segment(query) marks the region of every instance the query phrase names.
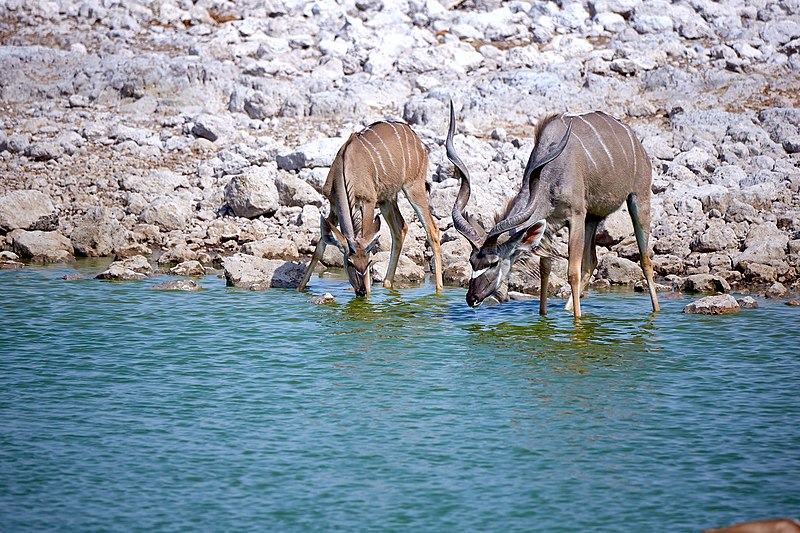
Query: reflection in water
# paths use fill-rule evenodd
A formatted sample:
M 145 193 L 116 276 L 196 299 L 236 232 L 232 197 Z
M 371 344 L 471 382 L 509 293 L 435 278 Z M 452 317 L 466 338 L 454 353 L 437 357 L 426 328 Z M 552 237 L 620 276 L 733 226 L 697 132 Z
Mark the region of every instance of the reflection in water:
M 617 360 L 660 351 L 655 338 L 655 317 L 649 314 L 638 318 L 619 318 L 587 314 L 579 320 L 573 320 L 571 316 L 558 317 L 551 313 L 545 317 L 528 318 L 520 323 L 501 322 L 484 324 L 470 323 L 465 328 L 469 333 L 470 342 L 476 345 L 486 345 L 511 354 L 535 356 L 542 358 L 562 358 L 567 356 L 592 360 Z

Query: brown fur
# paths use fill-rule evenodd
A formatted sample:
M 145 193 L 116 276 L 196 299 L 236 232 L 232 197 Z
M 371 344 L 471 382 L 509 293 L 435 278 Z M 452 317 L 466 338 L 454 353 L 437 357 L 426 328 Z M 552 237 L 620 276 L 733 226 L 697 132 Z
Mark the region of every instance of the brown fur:
M 507 206 L 502 220 L 491 229 L 483 242 L 476 243 L 468 228 L 460 230 L 473 244 L 474 249 L 470 259 L 474 274 L 467 295 L 469 305 L 478 304 L 492 292 L 508 271 L 507 260 L 513 262 L 525 251 L 535 250 L 541 256 L 540 269 L 541 286 L 540 313 L 546 314 L 546 291 L 553 253 L 552 236 L 566 225 L 569 229 L 568 252 L 568 279 L 572 294 L 567 306 L 576 318 L 581 316 L 580 297 L 597 265 L 596 249 L 594 239 L 597 227 L 603 219 L 627 202 L 640 252 L 642 269 L 647 280 L 653 310 L 658 311 L 659 307 L 654 286 L 652 265 L 647 251 L 650 228 L 651 163 L 641 144 L 629 127 L 603 112 L 579 114 L 544 115 L 535 126 L 536 142 L 526 169 L 520 192 Z M 460 191 L 456 205 L 467 205 Z M 467 173 L 462 169 L 462 189 Z
M 405 122 L 376 122 L 357 133 L 352 134 L 338 152 L 329 172 L 323 191 L 331 205 L 331 213 L 322 226 L 334 227 L 338 223 L 341 237 L 331 228 L 331 233 L 342 248 L 345 256 L 345 269 L 358 293 L 357 284 L 364 283 L 369 294 L 369 281 L 355 281 L 368 277 L 371 253 L 367 246 L 376 237 L 378 229 L 373 222 L 376 207 L 380 208 L 392 235 L 392 251 L 384 285 L 391 287 L 407 226 L 397 206 L 397 195 L 402 191 L 415 209 L 428 234 L 428 239 L 434 252 L 437 292 L 442 291 L 441 257 L 438 228 L 430 212 L 426 184 L 428 161 L 427 150 L 413 130 Z M 321 258 L 325 245 L 324 239 L 320 239 L 311 262 L 297 290 L 303 290 L 317 261 Z

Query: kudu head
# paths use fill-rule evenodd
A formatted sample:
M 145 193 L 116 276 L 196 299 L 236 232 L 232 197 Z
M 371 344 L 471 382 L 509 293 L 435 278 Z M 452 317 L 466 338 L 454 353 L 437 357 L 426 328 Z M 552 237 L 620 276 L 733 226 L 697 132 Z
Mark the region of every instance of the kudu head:
M 344 255 L 344 268 L 349 280 L 355 291 L 356 295 L 360 297 L 369 295 L 371 287 L 372 252 L 379 239 L 380 217 L 376 216 L 373 223 L 365 228 L 362 237 L 347 236 L 325 218 L 321 217 L 321 234 L 326 243 L 337 246 Z
M 542 213 L 536 213 L 533 190 L 535 180 L 531 179 L 536 172 L 560 155 L 566 146 L 572 127 L 571 121 L 563 138 L 542 157 L 534 161 L 532 153 L 525 170 L 521 191 L 511 204 L 506 216 L 488 232 L 475 217 L 464 210 L 471 193 L 470 179 L 468 170 L 455 151 L 453 144 L 455 125 L 454 106 L 450 101 L 450 124 L 446 144 L 446 152 L 449 160 L 454 164 L 456 176 L 460 178 L 461 184 L 452 211 L 454 226 L 470 243 L 473 249 L 470 258 L 472 273 L 466 298 L 469 307 L 477 307 L 488 297 L 497 293 L 516 259 L 525 252 L 533 250 L 541 241 L 547 225 Z

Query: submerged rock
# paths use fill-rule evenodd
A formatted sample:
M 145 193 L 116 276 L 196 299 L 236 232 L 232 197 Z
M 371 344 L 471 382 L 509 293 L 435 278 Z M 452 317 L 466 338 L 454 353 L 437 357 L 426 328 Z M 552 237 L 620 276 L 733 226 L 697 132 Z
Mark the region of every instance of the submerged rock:
M 144 280 L 153 273 L 153 269 L 146 257 L 136 255 L 130 258 L 119 261 L 112 262 L 106 270 L 96 276 L 96 279 L 119 281 Z
M 151 289 L 158 290 L 181 291 L 198 291 L 203 288 L 195 281 L 190 279 L 181 279 L 179 280 L 174 280 L 155 284 L 151 286 Z
M 753 297 L 749 296 L 745 296 L 736 300 L 740 307 L 750 309 L 759 307 L 758 303 Z
M 322 295 L 315 295 L 311 297 L 308 301 L 309 302 L 316 305 L 327 304 L 336 302 L 335 297 L 330 293 L 326 293 Z
M 722 295 L 708 296 L 684 306 L 683 313 L 696 314 L 718 315 L 738 313 L 740 310 L 740 306 L 734 297 L 728 293 Z

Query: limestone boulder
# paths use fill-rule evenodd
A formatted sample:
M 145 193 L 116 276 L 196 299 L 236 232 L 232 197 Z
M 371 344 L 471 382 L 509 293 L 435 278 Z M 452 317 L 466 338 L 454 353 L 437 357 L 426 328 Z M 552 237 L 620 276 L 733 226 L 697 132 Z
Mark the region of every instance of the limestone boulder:
M 714 219 L 708 223 L 707 228 L 702 232 L 696 235 L 691 246 L 692 251 L 701 252 L 712 252 L 738 248 L 738 241 L 735 231 L 724 223 L 722 219 Z
M 24 264 L 18 261 L 19 256 L 13 252 L 9 251 L 0 251 L 0 270 L 11 270 L 23 268 Z
M 159 196 L 143 211 L 140 217 L 141 221 L 147 224 L 155 225 L 167 231 L 177 230 L 181 230 L 185 228 L 192 215 L 191 207 L 190 203 L 181 197 L 167 196 Z
M 292 151 L 287 151 L 277 156 L 276 161 L 279 168 L 286 170 L 297 170 L 305 168 L 328 167 L 331 165 L 339 149 L 347 139 L 343 137 L 338 138 L 323 138 L 312 141 L 301 146 Z
M 123 248 L 129 243 L 128 232 L 110 212 L 106 207 L 93 206 L 88 208 L 86 214 L 76 222 L 70 238 L 76 254 L 90 257 L 107 256 L 114 254 L 116 250 Z
M 444 283 L 466 287 L 469 283 L 471 272 L 471 268 L 468 262 L 454 262 L 443 268 L 443 279 Z
M 321 208 L 325 202 L 321 194 L 316 191 L 310 184 L 291 173 L 282 172 L 275 181 L 279 195 L 281 205 L 303 207 L 307 205 L 313 205 Z
M 37 190 L 15 190 L 0 197 L 0 232 L 7 232 L 17 229 L 50 231 L 55 229 L 58 223 L 57 213 L 50 197 L 46 194 Z
M 248 242 L 243 245 L 241 251 L 246 254 L 265 259 L 276 259 L 288 261 L 295 261 L 299 259 L 299 254 L 297 246 L 293 240 L 277 238 L 270 238 L 261 240 Z
M 737 299 L 737 303 L 739 304 L 740 308 L 744 308 L 751 309 L 759 307 L 757 300 L 751 296 L 745 296 Z
M 617 244 L 626 238 L 634 234 L 633 226 L 626 206 L 623 207 L 614 212 L 603 220 L 598 226 L 596 237 L 596 244 L 603 246 L 611 246 Z
M 705 274 L 694 274 L 685 278 L 681 286 L 682 292 L 693 292 L 697 293 L 714 292 L 728 293 L 731 288 L 729 283 L 723 278 L 717 275 Z
M 13 242 L 12 247 L 14 252 L 23 258 L 34 261 L 52 263 L 74 261 L 74 249 L 69 239 L 57 231 L 36 231 L 16 230 L 9 234 Z
M 249 167 L 241 174 L 233 176 L 225 188 L 225 201 L 235 215 L 247 218 L 255 218 L 263 215 L 272 216 L 280 206 L 280 198 L 275 181 L 278 170 L 268 166 L 259 167 Z
M 185 262 L 194 261 L 199 261 L 198 251 L 184 241 L 180 241 L 169 244 L 167 250 L 158 257 L 158 261 L 159 265 L 172 265 L 174 266 Z
M 630 260 L 608 254 L 599 260 L 597 270 L 597 277 L 601 279 L 607 279 L 613 284 L 631 284 L 643 278 L 643 274 L 640 265 Z
M 122 281 L 143 280 L 153 274 L 153 268 L 149 261 L 145 256 L 137 255 L 120 261 L 115 261 L 110 264 L 107 269 L 96 276 L 96 279 L 115 281 Z
M 700 299 L 685 306 L 683 310 L 684 313 L 693 314 L 720 315 L 738 313 L 741 309 L 739 304 L 733 296 L 729 294 L 722 294 L 724 295 L 708 296 Z
M 301 263 L 276 260 L 264 259 L 241 253 L 237 253 L 224 260 L 224 274 L 227 285 L 254 290 L 264 290 L 270 288 L 296 288 L 299 284 L 305 271 L 305 266 Z
M 458 239 L 446 242 L 441 245 L 442 262 L 445 269 L 452 265 L 461 264 L 465 265 L 468 272 L 471 268 L 469 264 L 469 260 L 472 249 L 470 244 L 464 239 L 458 238 Z
M 170 274 L 181 276 L 202 276 L 206 274 L 206 269 L 199 261 L 193 260 L 188 260 L 180 263 L 170 269 Z
M 414 283 L 423 281 L 425 276 L 425 272 L 423 268 L 415 263 L 409 258 L 401 253 L 399 258 L 394 280 L 396 284 L 398 282 L 403 283 L 407 282 Z M 372 272 L 373 282 L 382 282 L 385 278 L 388 267 L 390 252 L 386 251 L 375 254 Z
M 160 168 L 162 169 L 156 169 L 144 174 L 128 174 L 122 177 L 120 181 L 120 185 L 122 189 L 131 193 L 140 194 L 148 198 L 153 198 L 158 196 L 169 195 L 179 188 L 188 186 L 188 181 L 186 177 L 168 169 Z
M 765 296 L 768 298 L 781 298 L 787 295 L 788 291 L 785 285 L 779 282 L 775 282 L 769 286 L 765 292 Z

